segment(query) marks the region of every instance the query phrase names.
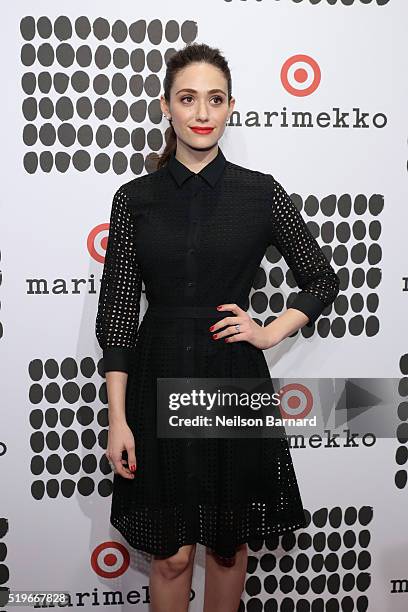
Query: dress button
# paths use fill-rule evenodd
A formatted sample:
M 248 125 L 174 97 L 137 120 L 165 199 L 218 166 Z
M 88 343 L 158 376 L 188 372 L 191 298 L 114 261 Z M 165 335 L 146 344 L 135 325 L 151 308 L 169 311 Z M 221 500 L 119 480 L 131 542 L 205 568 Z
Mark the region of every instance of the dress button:
M 191 288 L 194 284 L 194 282 L 190 281 L 188 283 L 189 288 L 190 286 Z
M 185 347 L 187 351 L 190 351 L 192 349 L 191 345 L 188 345 Z

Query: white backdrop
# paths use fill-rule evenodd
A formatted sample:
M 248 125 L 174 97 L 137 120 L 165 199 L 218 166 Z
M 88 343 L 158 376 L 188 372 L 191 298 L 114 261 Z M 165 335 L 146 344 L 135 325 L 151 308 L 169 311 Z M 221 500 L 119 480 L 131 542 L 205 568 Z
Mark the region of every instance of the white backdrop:
M 397 437 L 377 440 L 371 448 L 309 448 L 291 450 L 304 504 L 311 517 L 310 526 L 287 537 L 251 547 L 246 588 L 241 601 L 241 610 L 323 611 L 364 610 L 401 612 L 408 609 L 407 516 L 407 428 L 406 253 L 406 28 L 408 9 L 405 0 L 238 1 L 211 0 L 201 3 L 160 1 L 79 3 L 22 0 L 8 5 L 2 20 L 3 147 L 0 315 L 2 364 L 0 430 L 0 469 L 2 493 L 0 511 L 0 586 L 14 590 L 66 590 L 72 594 L 72 605 L 89 611 L 108 604 L 103 593 L 116 592 L 121 609 L 147 610 L 149 555 L 129 548 L 109 523 L 111 474 L 103 473 L 100 463 L 106 442 L 107 411 L 100 368 L 101 353 L 93 333 L 112 193 L 142 169 L 146 155 L 161 148 L 167 123 L 157 111 L 167 53 L 193 40 L 219 47 L 229 60 L 237 111 L 220 144 L 228 160 L 273 174 L 296 200 L 342 279 L 338 299 L 311 331 L 304 330 L 266 353 L 272 376 L 400 378 L 401 403 L 390 415 Z M 275 290 L 267 277 L 273 264 L 264 258 L 265 283 L 253 288 L 251 314 L 263 321 L 280 313 L 258 310 L 258 291 L 270 297 Z M 201 611 L 204 575 L 204 548 L 199 545 L 194 569 L 192 611 Z M 310 113 L 311 127 L 296 126 L 295 112 Z M 286 62 L 294 60 L 288 83 L 280 75 Z M 278 290 L 286 297 L 294 289 L 289 278 Z M 343 127 L 335 126 L 336 113 L 349 113 Z M 123 75 L 129 88 L 122 95 L 115 87 Z M 365 127 L 355 119 L 366 112 Z M 130 81 L 137 67 L 140 80 Z M 313 90 L 302 95 L 310 81 Z M 128 146 L 117 139 L 130 137 Z M 312 84 L 319 70 L 321 82 Z

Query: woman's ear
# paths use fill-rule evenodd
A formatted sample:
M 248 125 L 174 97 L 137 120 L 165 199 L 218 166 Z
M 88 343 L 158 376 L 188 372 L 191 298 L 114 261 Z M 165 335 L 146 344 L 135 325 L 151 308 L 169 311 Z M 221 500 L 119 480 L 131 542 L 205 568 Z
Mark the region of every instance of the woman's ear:
M 229 109 L 228 120 L 229 120 L 232 113 L 234 109 L 235 103 L 235 98 L 233 97 L 232 96 L 229 105 Z
M 161 95 L 160 100 L 160 105 L 163 115 L 168 119 L 170 119 L 170 114 L 167 103 L 163 95 Z

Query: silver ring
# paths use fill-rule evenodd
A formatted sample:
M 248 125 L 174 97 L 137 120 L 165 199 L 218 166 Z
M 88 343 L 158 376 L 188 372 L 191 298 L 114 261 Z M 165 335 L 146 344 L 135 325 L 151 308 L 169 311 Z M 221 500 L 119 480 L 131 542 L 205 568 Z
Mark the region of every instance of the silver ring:
M 237 332 L 241 331 L 240 330 L 240 324 L 236 324 L 235 327 Z
M 114 467 L 115 467 L 113 463 L 110 461 L 109 462 L 109 466 L 111 467 L 112 471 L 114 471 Z

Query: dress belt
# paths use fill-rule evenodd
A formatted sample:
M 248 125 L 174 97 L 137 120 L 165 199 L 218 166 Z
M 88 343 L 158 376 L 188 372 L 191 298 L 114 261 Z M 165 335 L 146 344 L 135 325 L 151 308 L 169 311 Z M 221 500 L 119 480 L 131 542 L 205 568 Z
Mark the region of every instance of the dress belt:
M 150 314 L 156 316 L 167 318 L 212 318 L 216 317 L 223 318 L 227 316 L 233 315 L 232 311 L 227 310 L 219 311 L 216 309 L 216 305 L 212 306 L 180 306 L 152 305 L 149 304 L 146 313 L 146 315 Z

